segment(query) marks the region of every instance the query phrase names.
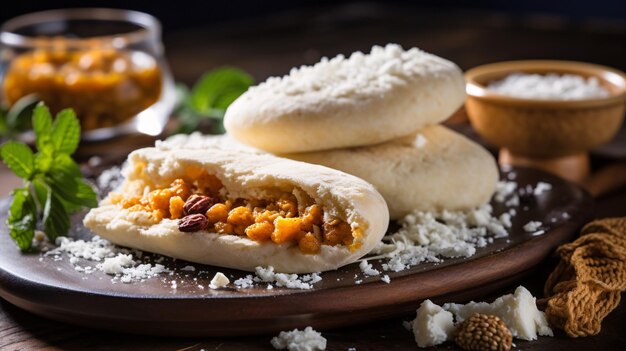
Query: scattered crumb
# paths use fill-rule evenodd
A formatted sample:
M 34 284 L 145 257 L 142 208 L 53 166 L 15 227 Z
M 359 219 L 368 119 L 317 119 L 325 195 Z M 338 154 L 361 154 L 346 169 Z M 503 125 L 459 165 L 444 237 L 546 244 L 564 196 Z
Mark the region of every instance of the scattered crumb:
M 391 280 L 389 276 L 390 275 L 384 275 L 381 279 L 381 281 L 385 282 L 385 283 L 389 284 Z
M 188 265 L 180 269 L 182 271 L 189 271 L 193 272 L 197 270 L 196 269 L 194 266 Z
M 552 189 L 552 185 L 548 183 L 539 181 L 533 191 L 534 196 L 538 196 L 546 192 L 548 192 Z
M 535 232 L 542 226 L 542 222 L 538 221 L 530 221 L 523 226 L 523 229 L 527 232 Z
M 369 264 L 367 260 L 362 260 L 359 265 L 360 268 L 363 273 L 364 274 L 368 276 L 375 276 L 380 274 L 380 272 L 372 267 L 372 264 Z
M 280 332 L 278 336 L 271 339 L 271 344 L 275 349 L 280 350 L 286 349 L 290 351 L 321 351 L 326 350 L 327 341 L 321 334 L 310 327 L 307 327 L 301 331 L 297 329 L 285 332 L 285 331 Z
M 212 279 L 209 286 L 212 289 L 217 289 L 226 287 L 230 282 L 230 281 L 223 273 L 219 272 L 218 271 Z

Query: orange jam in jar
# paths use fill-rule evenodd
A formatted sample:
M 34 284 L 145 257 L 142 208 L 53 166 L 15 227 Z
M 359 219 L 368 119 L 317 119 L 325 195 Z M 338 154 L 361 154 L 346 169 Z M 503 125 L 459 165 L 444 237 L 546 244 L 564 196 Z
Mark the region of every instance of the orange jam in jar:
M 111 48 L 69 49 L 61 47 L 38 49 L 20 54 L 12 60 L 5 73 L 3 87 L 3 94 L 7 103 L 11 105 L 24 96 L 34 94 L 48 105 L 54 114 L 68 106 L 75 110 L 84 130 L 89 130 L 113 126 L 127 121 L 159 100 L 162 87 L 162 75 L 158 64 L 153 57 L 143 52 L 130 50 L 118 50 Z

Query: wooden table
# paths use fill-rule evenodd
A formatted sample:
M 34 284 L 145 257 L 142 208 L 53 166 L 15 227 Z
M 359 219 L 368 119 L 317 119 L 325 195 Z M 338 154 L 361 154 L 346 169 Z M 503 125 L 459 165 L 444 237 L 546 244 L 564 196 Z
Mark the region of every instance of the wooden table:
M 626 29 L 615 25 L 604 26 L 595 22 L 574 23 L 563 19 L 556 20 L 540 16 L 511 16 L 500 13 L 441 13 L 416 9 L 352 4 L 303 13 L 279 14 L 272 18 L 236 23 L 220 27 L 210 27 L 167 33 L 165 39 L 169 60 L 178 79 L 191 84 L 204 70 L 227 64 L 239 66 L 249 71 L 259 80 L 271 75 L 285 74 L 291 66 L 315 62 L 322 56 L 367 49 L 373 44 L 397 42 L 407 46 L 417 46 L 455 61 L 464 69 L 483 63 L 511 59 L 540 58 L 571 59 L 600 63 L 626 70 Z M 0 350 L 269 350 L 271 336 L 218 339 L 176 339 L 117 334 L 86 329 L 40 318 L 20 310 L 4 301 L 0 301 Z M 358 350 L 417 350 L 412 334 L 402 326 L 402 321 L 411 319 L 415 315 L 322 332 L 328 340 L 328 350 L 346 350 L 352 347 Z M 519 350 L 622 350 L 626 344 L 626 304 L 622 303 L 604 322 L 602 332 L 597 336 L 573 340 L 561 334 L 534 342 L 515 341 Z M 626 216 L 626 188 L 598 199 L 595 217 Z M 519 284 L 526 286 L 536 295 L 541 296 L 542 285 L 554 262 L 546 262 L 535 273 L 496 295 L 510 292 Z M 3 167 L 0 171 L 0 196 L 5 196 L 17 182 Z M 436 349 L 454 349 L 453 345 L 446 345 Z M 496 296 L 485 296 L 486 301 Z

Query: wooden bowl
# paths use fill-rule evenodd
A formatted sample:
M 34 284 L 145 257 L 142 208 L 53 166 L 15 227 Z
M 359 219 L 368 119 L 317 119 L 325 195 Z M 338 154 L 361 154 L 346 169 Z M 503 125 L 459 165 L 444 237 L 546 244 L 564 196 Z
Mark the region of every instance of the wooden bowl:
M 490 64 L 477 67 L 466 72 L 468 98 L 466 102 L 466 109 L 472 125 L 486 141 L 501 148 L 501 163 L 537 166 L 579 182 L 587 172 L 588 164 L 587 151 L 608 141 L 617 133 L 624 117 L 626 101 L 626 73 L 607 67 L 593 64 L 566 61 L 532 60 L 530 61 L 513 61 Z M 549 73 L 574 74 L 586 77 L 596 77 L 601 85 L 608 89 L 610 93 L 609 97 L 574 100 L 547 100 L 515 97 L 499 94 L 487 89 L 489 83 L 516 72 L 545 74 Z M 571 174 L 573 163 L 574 169 L 584 167 L 576 174 Z M 560 170 L 565 167 L 567 171 Z

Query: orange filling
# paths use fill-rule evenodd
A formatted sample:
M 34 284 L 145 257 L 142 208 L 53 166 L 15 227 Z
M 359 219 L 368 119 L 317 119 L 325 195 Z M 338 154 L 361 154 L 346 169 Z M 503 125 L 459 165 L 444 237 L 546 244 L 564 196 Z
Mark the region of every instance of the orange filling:
M 306 203 L 298 203 L 295 196 L 287 193 L 271 200 L 261 199 L 228 199 L 218 178 L 209 174 L 201 174 L 192 181 L 181 179 L 174 180 L 168 188 L 156 189 L 143 196 L 124 197 L 120 194 L 112 194 L 110 198 L 112 202 L 132 211 L 149 211 L 157 222 L 165 218 L 182 219 L 188 215 L 201 213 L 206 219 L 206 229 L 217 233 L 244 236 L 256 241 L 271 241 L 277 244 L 290 243 L 297 244 L 301 252 L 309 254 L 319 253 L 322 245 L 336 246 L 341 245 L 354 249 L 358 247 L 355 238 L 360 237 L 360 230 L 353 231 L 350 225 L 345 221 L 335 218 L 324 221 L 324 212 L 321 206 L 310 200 Z
M 76 112 L 83 129 L 88 130 L 116 125 L 125 121 L 149 107 L 160 98 L 162 84 L 161 71 L 156 61 L 148 55 L 138 52 L 99 48 L 73 49 L 68 47 L 63 39 L 59 38 L 52 49 L 43 48 L 17 55 L 4 73 L 3 96 L 10 106 L 24 96 L 34 94 L 48 105 L 53 112 L 57 112 L 66 107 L 72 107 Z M 94 47 L 98 47 L 98 42 L 94 42 Z

